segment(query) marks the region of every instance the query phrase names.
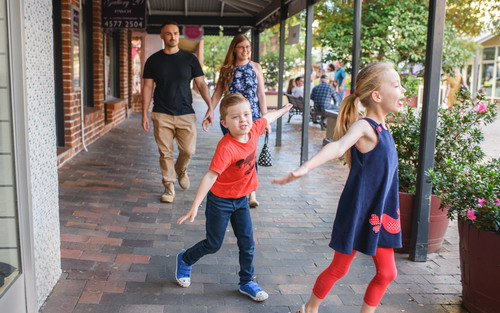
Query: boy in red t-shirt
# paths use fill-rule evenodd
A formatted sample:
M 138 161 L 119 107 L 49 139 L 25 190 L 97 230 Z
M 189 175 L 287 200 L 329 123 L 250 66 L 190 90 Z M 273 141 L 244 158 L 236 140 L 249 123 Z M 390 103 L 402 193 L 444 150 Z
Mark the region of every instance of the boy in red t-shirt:
M 268 294 L 259 287 L 253 280 L 254 269 L 253 265 L 254 245 L 252 224 L 247 196 L 252 191 L 257 189 L 258 182 L 255 169 L 257 144 L 259 136 L 263 133 L 268 124 L 273 122 L 290 110 L 292 105 L 288 104 L 280 110 L 269 113 L 252 122 L 252 113 L 249 102 L 240 94 L 229 94 L 222 101 L 220 106 L 221 122 L 223 126 L 229 129 L 229 133 L 224 136 L 218 144 L 209 169 L 202 179 L 191 207 L 187 214 L 178 219 L 177 224 L 181 224 L 187 220 L 193 222 L 203 199 L 207 196 L 206 211 L 206 238 L 185 251 L 178 253 L 176 267 L 176 279 L 181 287 L 189 287 L 192 265 L 205 255 L 217 252 L 222 245 L 228 222 L 230 221 L 239 246 L 240 280 L 239 291 L 257 301 L 262 301 L 268 298 Z

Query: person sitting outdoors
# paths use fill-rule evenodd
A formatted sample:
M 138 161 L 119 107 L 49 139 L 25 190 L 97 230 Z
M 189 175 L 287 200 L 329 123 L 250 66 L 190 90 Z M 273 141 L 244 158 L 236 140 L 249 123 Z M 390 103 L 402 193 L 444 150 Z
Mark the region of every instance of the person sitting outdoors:
M 289 80 L 288 86 L 286 92 L 288 94 L 292 94 L 293 88 L 297 87 L 296 86 L 295 81 L 295 79 L 293 78 Z
M 314 101 L 314 106 L 317 111 L 321 113 L 321 122 L 324 126 L 326 119 L 325 110 L 329 108 L 331 104 L 330 100 L 334 99 L 334 95 L 335 91 L 329 83 L 329 79 L 328 79 L 327 75 L 322 75 L 320 78 L 320 83 L 312 89 L 311 96 L 311 100 Z
M 292 90 L 292 91 L 291 95 L 294 97 L 303 97 L 304 95 L 303 87 L 304 85 L 304 77 L 300 76 L 295 79 L 295 85 L 296 85 Z

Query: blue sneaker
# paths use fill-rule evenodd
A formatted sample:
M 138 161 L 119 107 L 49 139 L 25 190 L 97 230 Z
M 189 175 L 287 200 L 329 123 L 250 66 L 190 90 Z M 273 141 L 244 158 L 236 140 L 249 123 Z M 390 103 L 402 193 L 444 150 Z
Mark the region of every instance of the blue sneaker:
M 269 297 L 267 293 L 260 288 L 258 284 L 253 281 L 251 281 L 243 285 L 240 285 L 239 291 L 243 294 L 247 295 L 255 301 L 259 302 L 265 300 Z
M 191 283 L 190 279 L 192 266 L 186 264 L 182 261 L 182 257 L 185 251 L 186 250 L 184 250 L 177 255 L 176 264 L 176 280 L 179 285 L 184 288 L 189 287 Z

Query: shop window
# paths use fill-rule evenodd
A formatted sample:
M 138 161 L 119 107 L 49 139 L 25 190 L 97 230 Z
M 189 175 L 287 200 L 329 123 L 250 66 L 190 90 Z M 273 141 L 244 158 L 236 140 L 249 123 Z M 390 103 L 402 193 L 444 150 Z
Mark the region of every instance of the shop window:
M 5 1 L 0 1 L 0 174 L 0 281 L 0 298 L 19 274 L 21 269 L 20 256 L 17 206 L 16 175 L 14 163 L 15 161 L 13 137 L 14 136 L 11 109 L 10 64 L 8 50 L 9 45 L 8 41 L 7 30 L 6 10 Z
M 496 76 L 495 83 L 495 98 L 500 98 L 500 62 L 497 62 Z
M 483 60 L 494 60 L 495 58 L 495 47 L 490 47 L 492 48 L 487 48 L 483 49 Z
M 468 88 L 471 89 L 473 85 L 473 81 L 472 72 L 473 65 L 467 65 L 466 70 L 466 72 L 465 81 Z
M 54 78 L 55 100 L 56 126 L 57 147 L 65 147 L 64 121 L 64 104 L 63 87 L 64 83 L 62 69 L 63 71 L 62 42 L 61 11 L 61 2 L 56 0 L 52 2 L 53 14 L 53 36 L 54 58 Z
M 104 61 L 105 75 L 105 96 L 106 100 L 111 100 L 119 97 L 119 31 L 110 31 L 106 32 L 105 39 L 105 57 Z
M 81 58 L 82 62 L 81 71 L 82 87 L 81 89 L 83 98 L 83 102 L 86 107 L 94 107 L 93 82 L 93 23 L 92 0 L 82 0 L 81 5 L 82 5 L 81 14 L 81 43 L 82 47 L 81 52 Z
M 142 75 L 141 73 L 142 69 L 141 62 L 141 51 L 142 41 L 141 37 L 134 37 L 131 42 L 132 50 L 131 54 L 132 58 L 132 71 L 133 83 L 132 94 L 141 94 L 141 79 Z
M 485 96 L 490 97 L 492 96 L 493 81 L 493 77 L 494 65 L 492 64 L 482 64 L 481 70 L 481 74 L 480 79 L 481 79 L 480 84 L 480 88 L 482 88 L 485 92 Z

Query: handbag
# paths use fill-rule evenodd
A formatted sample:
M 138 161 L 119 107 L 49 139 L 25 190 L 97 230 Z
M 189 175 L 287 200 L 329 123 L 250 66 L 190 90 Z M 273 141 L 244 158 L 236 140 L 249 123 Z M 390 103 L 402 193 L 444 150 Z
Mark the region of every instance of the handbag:
M 257 164 L 260 166 L 264 167 L 268 167 L 272 166 L 272 157 L 271 152 L 268 146 L 268 142 L 269 136 L 268 132 L 266 130 L 265 140 L 264 144 L 260 153 L 259 158 Z

